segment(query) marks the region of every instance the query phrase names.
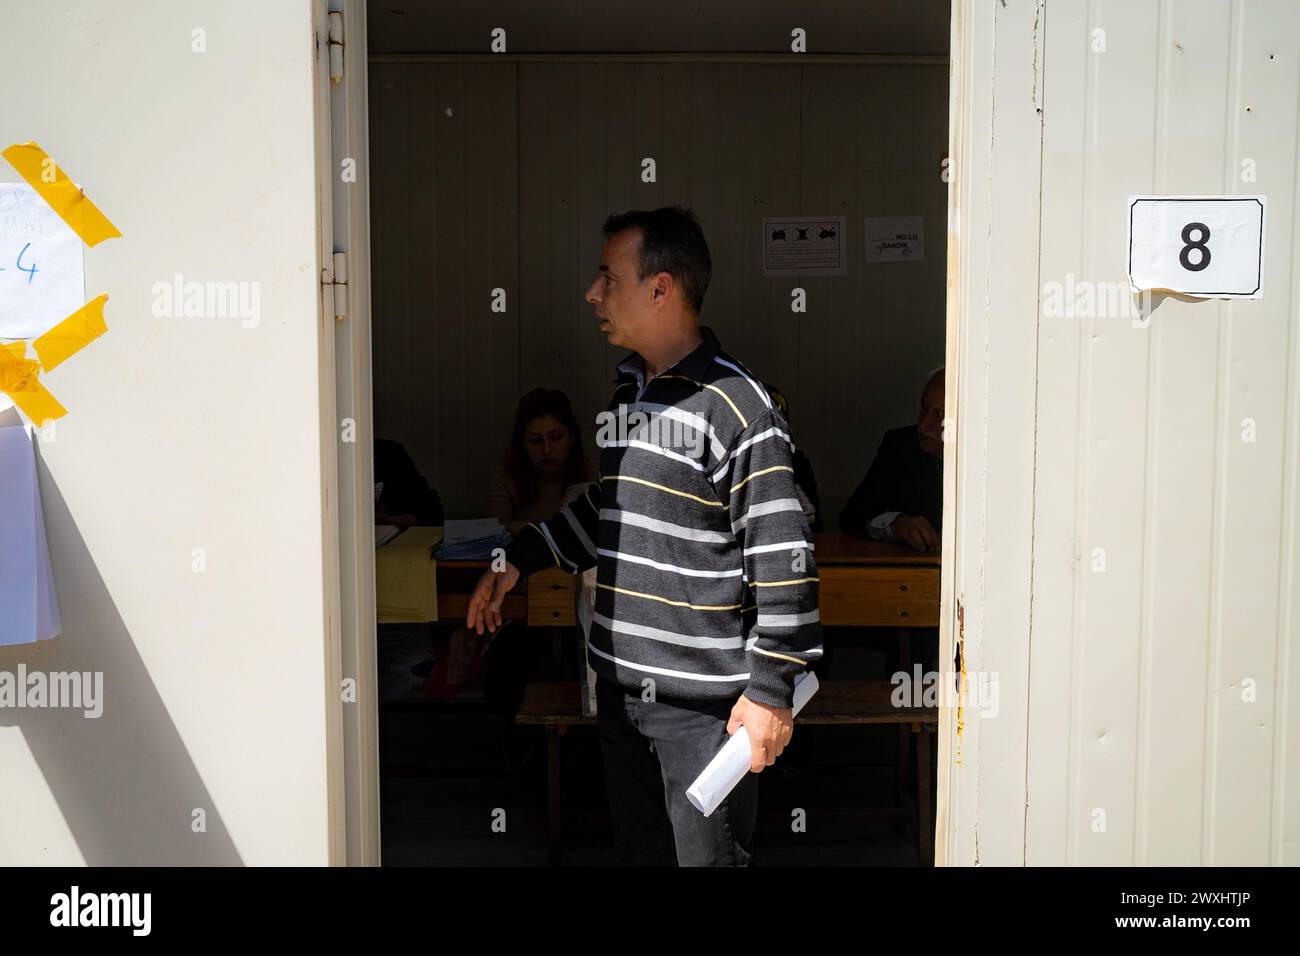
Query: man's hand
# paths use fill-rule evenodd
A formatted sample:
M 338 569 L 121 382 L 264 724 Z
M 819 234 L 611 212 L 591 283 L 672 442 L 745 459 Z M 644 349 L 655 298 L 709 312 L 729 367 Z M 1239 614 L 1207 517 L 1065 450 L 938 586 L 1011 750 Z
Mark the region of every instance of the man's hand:
M 389 515 L 381 503 L 376 500 L 375 505 L 375 522 L 376 526 L 387 525 L 396 526 L 404 530 L 418 524 L 418 518 L 415 514 Z
M 890 530 L 896 541 L 907 545 L 917 551 L 935 551 L 941 546 L 941 538 L 925 517 L 900 515 L 890 524 Z
M 791 708 L 777 708 L 751 701 L 742 695 L 732 709 L 726 731 L 730 737 L 743 724 L 749 737 L 751 749 L 751 772 L 759 773 L 767 766 L 772 765 L 791 739 L 793 727 L 793 712 Z
M 485 623 L 490 632 L 495 633 L 502 621 L 501 608 L 506 594 L 515 587 L 520 578 L 520 569 L 506 561 L 505 569 L 499 573 L 489 570 L 480 578 L 469 600 L 465 625 L 479 635 L 483 635 Z

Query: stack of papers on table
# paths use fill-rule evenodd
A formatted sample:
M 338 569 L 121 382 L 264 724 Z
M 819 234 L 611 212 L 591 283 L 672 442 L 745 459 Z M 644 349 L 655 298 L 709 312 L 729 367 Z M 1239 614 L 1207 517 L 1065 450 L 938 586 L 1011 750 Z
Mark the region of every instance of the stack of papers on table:
M 433 548 L 442 540 L 442 529 L 434 527 L 413 527 L 401 533 L 376 551 L 376 593 L 379 623 L 417 623 L 437 620 L 436 565 L 432 555 Z
M 448 520 L 445 524 L 445 533 L 442 546 L 437 553 L 438 558 L 444 560 L 483 560 L 491 557 L 493 549 L 504 546 L 509 538 L 503 526 L 494 518 L 463 520 Z

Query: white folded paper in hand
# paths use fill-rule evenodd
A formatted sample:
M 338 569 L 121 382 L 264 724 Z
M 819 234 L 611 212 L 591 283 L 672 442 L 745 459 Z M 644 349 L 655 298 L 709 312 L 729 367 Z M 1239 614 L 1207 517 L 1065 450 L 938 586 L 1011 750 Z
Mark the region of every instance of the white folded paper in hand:
M 0 412 L 0 508 L 0 646 L 32 643 L 59 635 L 61 627 L 41 507 L 33 447 L 32 428 L 23 424 L 15 409 Z
M 706 817 L 710 816 L 751 769 L 752 755 L 749 737 L 745 727 L 741 726 L 733 735 L 687 790 L 688 800 Z M 796 716 L 819 687 L 817 676 L 810 671 L 796 678 L 791 709 Z

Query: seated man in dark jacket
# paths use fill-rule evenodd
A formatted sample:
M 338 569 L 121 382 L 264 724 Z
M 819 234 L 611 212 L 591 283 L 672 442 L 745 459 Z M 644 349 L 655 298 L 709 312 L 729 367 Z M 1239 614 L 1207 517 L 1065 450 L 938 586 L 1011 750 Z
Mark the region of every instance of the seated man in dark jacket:
M 376 525 L 396 525 L 403 528 L 419 525 L 442 526 L 444 519 L 443 506 L 437 493 L 418 470 L 405 448 L 397 441 L 377 438 L 374 443 L 374 479 L 376 487 L 375 520 Z
M 840 514 L 840 526 L 843 531 L 903 543 L 921 552 L 939 549 L 942 518 L 942 474 L 944 398 L 944 371 L 941 367 L 929 376 L 922 392 L 918 424 L 890 430 L 886 433 L 864 478 Z

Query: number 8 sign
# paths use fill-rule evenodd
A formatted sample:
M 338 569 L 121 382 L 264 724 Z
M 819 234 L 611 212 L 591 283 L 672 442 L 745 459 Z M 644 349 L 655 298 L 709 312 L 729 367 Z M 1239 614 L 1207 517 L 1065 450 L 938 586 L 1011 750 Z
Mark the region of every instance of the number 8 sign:
M 1130 196 L 1129 204 L 1128 272 L 1133 292 L 1161 290 L 1199 297 L 1261 299 L 1262 295 L 1264 250 L 1265 195 L 1201 197 L 1177 196 Z

